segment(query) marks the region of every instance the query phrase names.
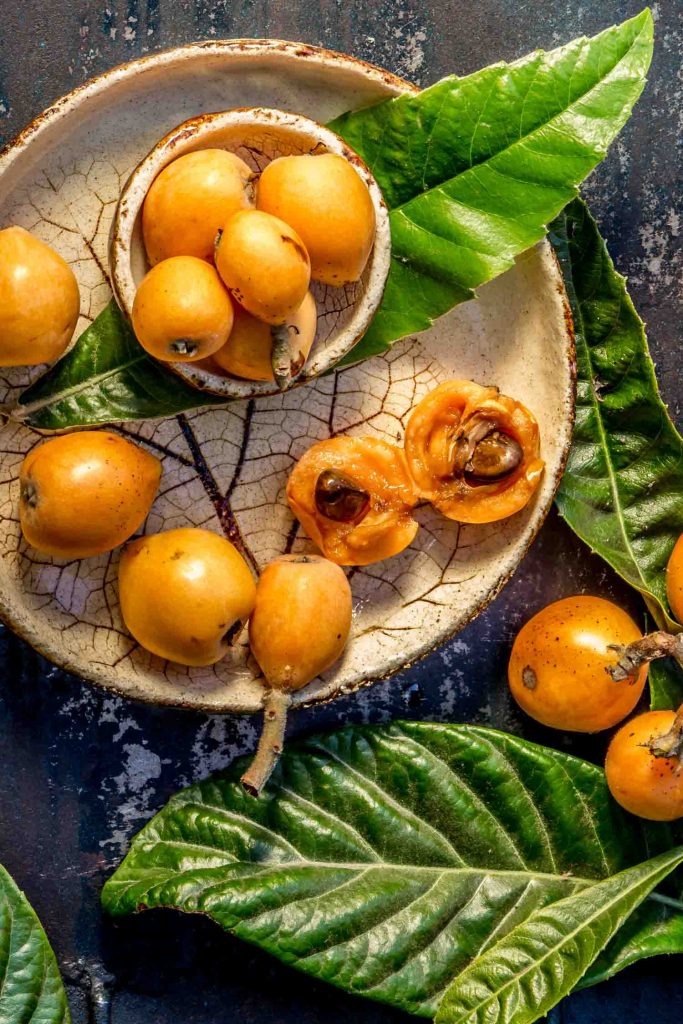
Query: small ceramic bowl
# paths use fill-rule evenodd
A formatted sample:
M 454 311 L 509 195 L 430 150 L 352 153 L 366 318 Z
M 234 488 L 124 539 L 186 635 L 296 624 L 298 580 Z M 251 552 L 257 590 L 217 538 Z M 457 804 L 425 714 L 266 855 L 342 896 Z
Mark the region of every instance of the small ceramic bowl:
M 142 239 L 141 214 L 144 199 L 154 179 L 165 166 L 186 152 L 207 148 L 224 148 L 235 153 L 258 173 L 277 156 L 307 153 L 335 153 L 347 159 L 368 187 L 376 214 L 376 231 L 373 249 L 360 282 L 337 289 L 312 281 L 311 288 L 318 307 L 317 333 L 308 361 L 290 386 L 302 384 L 332 369 L 353 347 L 366 331 L 381 301 L 390 263 L 390 232 L 388 212 L 377 182 L 359 156 L 335 133 L 307 117 L 274 109 L 244 108 L 202 115 L 184 122 L 164 137 L 134 170 L 123 189 L 114 218 L 110 239 L 110 266 L 113 291 L 123 312 L 130 318 L 137 287 L 149 268 Z M 208 361 L 164 364 L 188 383 L 200 389 L 229 399 L 253 397 L 279 393 L 276 383 L 246 380 L 224 373 Z

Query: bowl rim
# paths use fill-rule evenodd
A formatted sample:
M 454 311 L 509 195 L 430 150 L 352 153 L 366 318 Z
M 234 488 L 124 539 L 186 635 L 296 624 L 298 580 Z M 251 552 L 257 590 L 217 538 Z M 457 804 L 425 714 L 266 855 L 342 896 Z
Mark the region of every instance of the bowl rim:
M 279 394 L 308 382 L 332 370 L 340 360 L 350 352 L 366 332 L 381 302 L 390 268 L 391 236 L 388 210 L 376 179 L 359 155 L 335 132 L 310 117 L 276 108 L 258 107 L 241 107 L 196 115 L 178 124 L 159 140 L 134 168 L 122 189 L 112 223 L 109 241 L 109 262 L 111 286 L 118 305 L 130 323 L 136 288 L 131 266 L 134 232 L 148 191 L 161 170 L 186 153 L 201 150 L 204 140 L 211 149 L 211 138 L 216 131 L 233 127 L 263 127 L 285 136 L 290 134 L 305 138 L 314 145 L 323 145 L 326 151 L 344 157 L 368 188 L 375 214 L 375 233 L 362 293 L 356 301 L 349 321 L 317 348 L 296 377 L 283 389 L 273 381 L 256 381 L 215 373 L 200 362 L 162 362 L 163 368 L 174 373 L 195 389 L 230 400 L 263 397 Z
M 63 95 L 31 121 L 0 150 L 0 175 L 6 172 L 33 140 L 48 131 L 82 103 L 102 93 L 118 82 L 134 78 L 157 65 L 167 65 L 190 58 L 203 51 L 212 55 L 273 56 L 304 60 L 317 65 L 353 70 L 401 95 L 415 95 L 421 91 L 419 87 L 387 70 L 356 57 L 310 44 L 271 38 L 237 38 L 202 41 L 171 48 L 117 65 Z M 68 655 L 57 655 L 39 631 L 16 615 L 11 603 L 0 591 L 0 619 L 21 639 L 31 645 L 37 653 L 62 670 L 72 673 L 79 681 L 94 685 L 106 692 L 125 699 L 159 707 L 171 707 L 192 712 L 215 714 L 258 714 L 255 709 L 175 695 L 152 694 L 144 685 L 121 685 L 113 669 L 92 665 L 88 676 L 83 675 L 81 666 Z M 554 475 L 552 494 L 557 491 L 569 456 L 575 412 L 577 370 L 573 318 L 557 257 L 546 240 L 539 244 L 547 249 L 543 257 L 553 269 L 564 312 L 566 349 L 569 377 L 566 399 L 567 423 L 567 439 Z M 489 606 L 512 577 L 538 535 L 552 505 L 552 499 L 540 514 L 516 565 L 496 583 L 467 618 L 442 637 L 439 646 L 447 643 Z M 408 669 L 432 652 L 426 652 L 410 658 L 384 673 L 359 681 L 339 695 L 349 695 Z M 327 703 L 334 697 L 323 695 L 306 698 L 302 692 L 295 694 L 294 704 L 300 708 Z
M 367 77 L 401 93 L 417 94 L 421 91 L 418 86 L 383 68 L 351 55 L 306 43 L 266 37 L 238 37 L 233 38 L 199 41 L 165 49 L 115 65 L 64 94 L 33 118 L 0 149 L 0 174 L 5 172 L 28 144 L 51 128 L 76 107 L 87 100 L 102 93 L 120 81 L 136 77 L 157 66 L 170 65 L 192 57 L 199 51 L 218 56 L 228 53 L 236 57 L 241 55 L 246 59 L 253 55 L 284 56 L 308 61 L 313 64 L 338 68 L 340 64 L 350 70 L 361 71 Z

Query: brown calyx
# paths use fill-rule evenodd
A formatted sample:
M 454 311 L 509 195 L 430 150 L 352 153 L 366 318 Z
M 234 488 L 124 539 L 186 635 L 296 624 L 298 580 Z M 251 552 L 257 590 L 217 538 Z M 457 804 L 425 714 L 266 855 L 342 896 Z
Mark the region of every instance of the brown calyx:
M 177 355 L 192 356 L 197 353 L 199 346 L 197 342 L 191 339 L 185 338 L 179 338 L 169 344 L 169 351 Z
M 244 628 L 245 624 L 242 620 L 237 619 L 225 633 L 222 638 L 222 641 L 230 647 L 235 646 Z
M 525 687 L 530 690 L 534 690 L 538 683 L 537 675 L 531 666 L 527 665 L 523 670 L 522 675 L 522 680 Z
M 657 758 L 676 758 L 683 764 L 683 704 L 679 709 L 670 730 L 661 736 L 651 738 L 649 745 L 650 753 Z
M 324 517 L 336 522 L 356 525 L 364 518 L 370 508 L 370 495 L 354 481 L 348 477 L 334 470 L 325 470 L 318 475 L 315 490 L 315 503 L 317 511 Z
M 256 203 L 257 184 L 258 176 L 254 171 L 249 178 L 245 178 L 243 186 L 243 192 L 247 201 L 251 207 Z
M 26 479 L 21 482 L 20 489 L 20 501 L 25 505 L 31 508 L 36 508 L 38 504 L 38 490 L 33 481 Z

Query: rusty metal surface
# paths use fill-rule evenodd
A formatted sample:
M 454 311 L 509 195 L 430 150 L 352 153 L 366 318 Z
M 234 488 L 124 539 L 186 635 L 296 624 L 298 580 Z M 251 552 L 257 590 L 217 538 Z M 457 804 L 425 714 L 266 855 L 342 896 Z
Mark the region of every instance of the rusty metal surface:
M 206 775 L 254 745 L 255 724 L 247 718 L 225 719 L 140 706 L 107 696 L 52 668 L 9 632 L 0 630 L 0 757 L 4 772 L 0 795 L 0 859 L 26 891 L 43 920 L 67 975 L 76 1024 L 157 1024 L 246 1024 L 267 1022 L 399 1024 L 412 1018 L 345 995 L 300 975 L 223 934 L 209 922 L 163 911 L 112 924 L 99 911 L 99 890 L 135 832 L 176 788 Z M 223 0 L 25 0 L 21 3 L 0 4 L 0 141 L 6 141 L 55 98 L 108 67 L 153 51 L 197 39 L 265 35 L 299 40 L 353 53 L 424 85 L 451 71 L 466 73 L 497 59 L 519 56 L 537 45 L 550 46 L 638 12 L 640 2 L 549 0 L 537 5 L 521 0 L 448 0 L 379 2 Z M 553 513 L 514 580 L 492 606 L 452 642 L 408 672 L 360 694 L 296 715 L 290 731 L 298 734 L 354 721 L 383 721 L 396 716 L 488 723 L 600 759 L 606 743 L 602 737 L 571 743 L 527 722 L 511 707 L 503 677 L 511 639 L 525 618 L 552 599 L 582 590 L 614 598 L 637 613 L 635 598 L 598 559 L 591 557 Z M 619 269 L 629 277 L 632 294 L 646 322 L 664 394 L 680 426 L 683 416 L 683 384 L 681 362 L 680 128 L 683 117 L 683 90 L 678 76 L 683 48 L 680 2 L 656 3 L 657 47 L 650 83 L 634 117 L 607 160 L 586 187 Z M 631 1020 L 662 1024 L 683 1010 L 679 958 L 649 961 L 603 986 L 570 997 L 553 1017 L 569 1024 Z

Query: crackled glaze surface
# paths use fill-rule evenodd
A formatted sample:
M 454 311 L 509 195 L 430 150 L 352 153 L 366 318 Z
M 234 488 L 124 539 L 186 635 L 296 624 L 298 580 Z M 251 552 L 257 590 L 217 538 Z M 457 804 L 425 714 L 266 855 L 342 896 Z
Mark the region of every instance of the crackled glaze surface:
M 529 509 L 505 522 L 483 527 L 460 527 L 423 508 L 420 512 L 421 529 L 411 549 L 389 562 L 353 571 L 354 611 L 353 643 L 340 666 L 298 697 L 304 703 L 391 673 L 432 650 L 477 613 L 515 569 L 549 508 L 569 440 L 571 416 L 571 347 L 565 323 L 561 280 L 547 243 L 522 257 L 515 269 L 482 290 L 480 300 L 460 307 L 424 334 L 398 344 L 390 354 L 288 393 L 123 429 L 138 436 L 163 457 L 164 471 L 160 494 L 146 525 L 147 532 L 189 524 L 239 533 L 255 570 L 283 550 L 298 550 L 307 544 L 290 517 L 283 495 L 289 468 L 311 443 L 339 432 L 366 433 L 400 442 L 409 410 L 431 387 L 458 375 L 496 384 L 528 405 L 539 419 L 547 470 L 541 489 Z M 107 236 L 120 190 L 130 171 L 160 135 L 188 116 L 233 105 L 266 105 L 292 109 L 324 121 L 350 107 L 377 100 L 401 88 L 397 80 L 354 63 L 277 48 L 270 51 L 209 46 L 113 73 L 106 90 L 91 87 L 4 157 L 0 222 L 21 224 L 58 249 L 73 266 L 82 288 L 82 329 L 111 296 L 106 276 Z M 0 434 L 0 512 L 3 522 L 0 568 L 0 605 L 11 624 L 53 660 L 119 692 L 164 703 L 237 711 L 258 709 L 262 691 L 244 646 L 215 668 L 190 670 L 164 663 L 138 648 L 123 628 L 116 595 L 117 554 L 61 565 L 26 549 L 17 520 L 18 469 L 24 455 L 40 438 L 11 421 Z M 26 370 L 3 376 L 1 400 L 10 403 L 28 379 Z

